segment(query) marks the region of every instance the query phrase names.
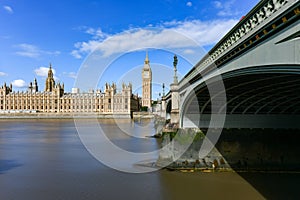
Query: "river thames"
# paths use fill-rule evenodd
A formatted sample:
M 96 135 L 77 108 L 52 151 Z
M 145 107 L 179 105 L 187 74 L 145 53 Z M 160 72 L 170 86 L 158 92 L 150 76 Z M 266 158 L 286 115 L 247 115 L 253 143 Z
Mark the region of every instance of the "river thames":
M 297 188 L 300 184 L 299 173 L 246 173 L 224 172 L 206 173 L 200 172 L 190 173 L 162 170 L 146 173 L 136 174 L 121 172 L 106 166 L 94 158 L 86 149 L 79 138 L 73 119 L 1 119 L 0 124 L 0 200 L 13 199 L 73 199 L 153 199 L 157 200 L 162 199 L 260 199 L 296 199 L 298 194 Z M 134 123 L 120 120 L 124 124 L 128 124 L 127 129 L 136 135 L 137 127 L 147 125 L 147 131 L 138 138 L 127 135 L 122 135 L 121 130 L 110 120 L 98 120 L 112 142 L 124 149 L 139 152 L 146 152 L 158 149 L 160 145 L 156 139 L 150 138 L 144 138 L 144 135 L 153 135 L 155 131 L 151 120 L 145 120 Z M 121 158 L 118 162 L 123 162 Z

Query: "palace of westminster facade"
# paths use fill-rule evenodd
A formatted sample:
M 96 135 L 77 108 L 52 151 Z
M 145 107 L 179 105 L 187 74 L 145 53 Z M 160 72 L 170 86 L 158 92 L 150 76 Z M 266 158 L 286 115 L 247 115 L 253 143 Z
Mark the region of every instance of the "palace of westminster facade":
M 34 113 L 38 112 L 43 113 L 87 113 L 110 114 L 125 114 L 129 115 L 134 111 L 139 111 L 139 99 L 137 95 L 132 94 L 132 87 L 131 83 L 127 84 L 122 84 L 122 91 L 117 92 L 116 84 L 106 84 L 104 92 L 100 90 L 87 92 L 88 93 L 80 93 L 78 88 L 73 88 L 71 93 L 64 93 L 64 85 L 59 83 L 56 84 L 53 75 L 51 64 L 50 66 L 45 84 L 45 91 L 41 92 L 38 89 L 37 79 L 29 84 L 28 91 L 13 91 L 11 83 L 9 87 L 5 83 L 0 89 L 0 112 L 5 113 Z
M 82 114 L 86 113 L 109 114 L 123 114 L 130 115 L 135 111 L 139 111 L 141 106 L 151 108 L 152 96 L 152 73 L 149 62 L 150 63 L 147 52 L 142 73 L 142 98 L 140 98 L 136 95 L 132 94 L 132 87 L 131 83 L 127 84 L 122 83 L 122 90 L 117 93 L 116 83 L 110 84 L 106 83 L 104 93 L 100 90 L 80 93 L 78 88 L 73 88 L 71 93 L 65 93 L 64 88 L 64 84 L 55 83 L 51 63 L 48 72 L 48 76 L 45 82 L 45 90 L 42 92 L 38 90 L 38 84 L 36 79 L 30 83 L 27 91 L 13 91 L 12 85 L 11 83 L 8 87 L 5 82 L 4 85 L 0 87 L 0 113 L 65 113 Z

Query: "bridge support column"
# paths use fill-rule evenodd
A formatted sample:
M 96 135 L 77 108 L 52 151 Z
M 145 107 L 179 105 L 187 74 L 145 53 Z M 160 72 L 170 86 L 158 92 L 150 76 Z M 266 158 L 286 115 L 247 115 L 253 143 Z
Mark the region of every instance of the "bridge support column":
M 164 96 L 163 95 L 161 102 L 161 114 L 160 114 L 162 118 L 166 118 L 166 101 Z
M 171 84 L 171 97 L 172 101 L 171 118 L 171 123 L 179 123 L 179 99 L 178 84 Z

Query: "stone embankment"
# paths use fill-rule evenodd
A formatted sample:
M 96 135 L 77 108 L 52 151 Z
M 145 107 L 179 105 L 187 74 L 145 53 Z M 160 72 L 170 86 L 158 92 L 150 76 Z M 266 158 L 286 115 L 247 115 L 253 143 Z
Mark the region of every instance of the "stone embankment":
M 120 119 L 126 118 L 124 119 L 131 118 L 130 114 L 105 114 L 85 113 L 78 113 L 74 114 L 70 113 L 66 114 L 68 113 L 8 113 L 4 114 L 0 114 L 0 119 L 63 119 L 82 118 L 89 118 L 108 119 L 116 119 L 122 118 Z
M 164 125 L 162 119 L 157 119 L 155 125 L 158 129 L 156 134 L 162 138 L 162 148 L 156 165 L 175 170 L 189 170 L 193 171 L 197 170 L 222 171 L 273 171 L 300 171 L 300 130 L 292 129 L 223 129 L 218 142 L 211 147 L 207 142 L 208 138 L 205 136 L 206 130 L 202 130 L 195 128 L 180 129 L 174 125 Z
M 171 124 L 163 118 L 156 117 L 155 120 L 156 136 L 162 138 L 162 149 L 160 152 L 159 157 L 156 164 L 160 167 L 165 167 L 172 170 L 211 170 L 220 169 L 224 170 L 226 169 L 230 170 L 231 168 L 223 157 L 216 148 L 212 145 L 203 145 L 205 135 L 200 129 L 196 128 L 188 128 L 182 129 L 178 128 L 178 124 Z M 203 156 L 199 154 L 200 150 L 208 152 L 207 155 Z
M 154 115 L 150 112 L 133 112 L 132 117 L 134 119 L 149 119 L 154 118 Z

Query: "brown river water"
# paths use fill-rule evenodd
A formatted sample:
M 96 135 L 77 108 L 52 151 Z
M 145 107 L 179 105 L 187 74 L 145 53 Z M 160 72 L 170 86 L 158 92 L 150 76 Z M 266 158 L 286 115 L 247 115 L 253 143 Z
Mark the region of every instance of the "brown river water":
M 136 174 L 123 172 L 108 167 L 97 160 L 89 153 L 79 138 L 73 119 L 1 119 L 0 124 L 0 200 L 17 199 L 23 200 L 28 199 L 32 200 L 39 199 L 72 199 L 152 199 L 158 200 L 163 199 L 169 200 L 184 199 L 299 199 L 300 173 L 249 173 L 223 172 L 205 173 L 201 172 L 185 173 L 176 171 L 160 170 L 152 172 Z M 147 135 L 153 135 L 155 131 L 151 120 L 145 120 L 134 122 L 120 120 L 122 124 L 128 124 L 127 130 L 135 136 L 141 135 L 139 139 L 122 133 L 112 120 L 99 120 L 100 125 L 112 142 L 121 148 L 136 152 L 148 152 L 159 148 L 159 141 L 152 138 L 143 138 Z M 143 134 L 139 132 L 141 126 L 145 127 Z M 121 158 L 118 162 L 123 162 Z

